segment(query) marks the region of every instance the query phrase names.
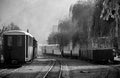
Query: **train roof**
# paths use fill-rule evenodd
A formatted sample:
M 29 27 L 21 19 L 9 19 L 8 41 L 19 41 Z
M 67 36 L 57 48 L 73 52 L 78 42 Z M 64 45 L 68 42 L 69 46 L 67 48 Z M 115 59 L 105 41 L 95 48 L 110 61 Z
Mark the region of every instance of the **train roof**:
M 33 37 L 31 34 L 25 31 L 19 30 L 9 30 L 11 31 L 7 31 L 2 34 L 5 35 L 28 35 L 32 37 Z

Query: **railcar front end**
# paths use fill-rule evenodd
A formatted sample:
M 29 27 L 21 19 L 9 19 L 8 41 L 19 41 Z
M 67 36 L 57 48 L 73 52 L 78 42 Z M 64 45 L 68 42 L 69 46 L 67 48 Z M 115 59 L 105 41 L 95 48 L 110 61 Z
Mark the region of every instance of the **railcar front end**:
M 3 34 L 3 54 L 5 62 L 6 63 L 24 63 L 31 60 L 32 59 L 33 51 L 33 36 L 26 32 L 18 30 L 10 30 L 12 31 L 8 31 Z

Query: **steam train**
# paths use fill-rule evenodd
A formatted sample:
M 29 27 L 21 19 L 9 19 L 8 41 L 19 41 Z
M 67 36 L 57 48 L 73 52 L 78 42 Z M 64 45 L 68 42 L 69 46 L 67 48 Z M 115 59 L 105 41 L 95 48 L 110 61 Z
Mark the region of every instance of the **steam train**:
M 4 62 L 7 64 L 21 63 L 25 63 L 32 60 L 36 57 L 37 57 L 37 40 L 29 33 L 24 31 L 18 30 L 12 30 L 8 31 L 4 33 L 3 34 L 3 52 Z
M 101 37 L 97 38 L 91 38 L 88 42 L 87 44 L 84 44 L 80 46 L 81 45 L 76 45 L 76 47 L 71 49 L 71 44 L 68 44 L 70 45 L 64 47 L 63 50 L 63 54 L 62 56 L 67 57 L 84 59 L 85 60 L 89 60 L 97 62 L 100 61 L 114 61 L 114 54 L 113 50 L 114 46 L 113 48 L 112 38 L 108 37 Z M 45 54 L 56 55 L 61 56 L 61 54 L 62 54 L 59 49 L 58 47 L 60 46 L 56 45 L 58 46 L 54 45 L 45 45 L 47 46 L 43 46 L 42 50 L 44 55 Z

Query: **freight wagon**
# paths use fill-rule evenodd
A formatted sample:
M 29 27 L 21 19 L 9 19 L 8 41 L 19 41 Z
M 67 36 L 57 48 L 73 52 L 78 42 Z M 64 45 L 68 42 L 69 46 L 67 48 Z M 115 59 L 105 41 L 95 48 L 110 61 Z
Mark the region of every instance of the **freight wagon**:
M 95 38 L 90 40 L 88 45 L 84 45 L 87 47 L 81 47 L 81 49 L 80 54 L 79 54 L 81 58 L 95 61 L 110 61 L 108 60 L 113 61 L 114 59 L 114 57 L 113 52 L 114 54 L 113 49 L 113 47 L 112 38 L 108 37 L 97 37 L 99 38 Z
M 70 45 L 69 45 L 63 48 L 63 56 L 65 57 L 78 58 L 86 60 L 99 61 L 113 61 L 114 59 L 114 55 L 112 54 L 114 54 L 113 50 L 114 46 L 113 48 L 112 38 L 108 37 L 100 37 L 96 38 L 91 38 L 88 43 L 89 44 L 77 45 L 73 48 L 72 47 L 72 51 L 70 47 L 72 46 Z M 54 49 L 52 44 L 52 47 L 51 45 L 48 45 L 44 46 L 44 48 L 43 53 L 46 54 L 56 55 L 60 55 L 61 57 L 61 51 L 60 53 L 59 48 L 55 49 L 55 48 Z M 54 46 L 54 48 L 55 47 L 56 47 L 58 46 Z M 59 54 L 58 53 L 59 51 Z
M 41 49 L 42 49 L 42 53 L 44 54 L 51 55 L 56 55 L 61 56 L 61 51 L 60 53 L 59 45 L 57 44 L 49 44 L 51 45 L 47 44 L 45 45 L 43 45 Z

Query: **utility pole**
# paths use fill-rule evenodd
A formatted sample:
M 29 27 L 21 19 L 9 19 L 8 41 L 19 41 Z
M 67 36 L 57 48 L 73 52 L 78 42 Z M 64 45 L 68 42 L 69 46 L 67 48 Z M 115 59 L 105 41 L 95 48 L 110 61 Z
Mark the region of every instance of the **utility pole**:
M 116 26 L 116 30 L 115 37 L 119 38 L 118 37 L 119 35 L 118 34 L 118 30 L 119 30 L 118 26 L 119 22 L 119 13 L 118 15 L 119 6 L 120 5 L 116 4 L 116 11 L 117 11 L 115 15 Z
M 116 9 L 115 7 L 116 11 L 115 18 L 116 23 L 115 32 L 116 30 L 115 35 L 115 41 L 116 39 L 115 44 L 117 50 L 118 48 L 118 43 L 119 31 L 119 13 L 118 15 L 119 6 L 120 5 L 116 4 Z

